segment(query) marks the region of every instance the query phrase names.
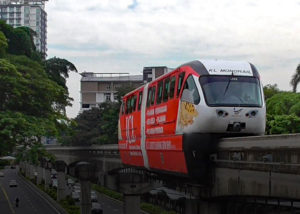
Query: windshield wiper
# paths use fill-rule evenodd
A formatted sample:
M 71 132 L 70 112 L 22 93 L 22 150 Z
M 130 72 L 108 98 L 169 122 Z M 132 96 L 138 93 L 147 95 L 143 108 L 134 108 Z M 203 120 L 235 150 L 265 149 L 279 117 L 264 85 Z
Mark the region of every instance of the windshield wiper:
M 225 95 L 228 89 L 231 82 L 231 80 L 233 75 L 233 71 L 232 74 L 228 82 L 224 92 L 223 97 Z

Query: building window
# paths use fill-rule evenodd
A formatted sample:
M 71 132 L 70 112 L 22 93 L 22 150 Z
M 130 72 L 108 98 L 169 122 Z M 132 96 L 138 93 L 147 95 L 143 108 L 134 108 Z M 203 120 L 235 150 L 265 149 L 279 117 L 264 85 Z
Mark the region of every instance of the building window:
M 82 104 L 82 108 L 89 108 L 90 106 L 90 104 Z
M 105 93 L 104 96 L 105 96 L 105 100 L 106 102 L 110 102 L 111 101 L 111 97 L 110 93 Z
M 106 87 L 107 90 L 110 90 L 111 88 L 110 84 L 109 86 L 108 84 Z
M 118 98 L 117 93 L 114 93 L 114 101 L 117 101 Z

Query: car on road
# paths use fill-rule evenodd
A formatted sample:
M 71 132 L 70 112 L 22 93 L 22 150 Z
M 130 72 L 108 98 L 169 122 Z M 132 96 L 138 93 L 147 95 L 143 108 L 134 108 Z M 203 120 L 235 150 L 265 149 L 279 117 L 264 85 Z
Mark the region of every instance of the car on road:
M 72 199 L 74 199 L 76 201 L 80 201 L 80 192 L 77 192 L 73 191 L 71 195 Z
M 73 191 L 75 192 L 79 192 L 80 194 L 81 189 L 80 184 L 78 184 L 76 183 L 73 187 Z
M 4 172 L 0 172 L 0 177 L 4 177 Z
M 16 181 L 17 180 L 10 180 L 9 183 L 9 187 L 17 187 L 18 185 Z
M 73 186 L 75 184 L 74 180 L 73 180 L 70 178 L 67 179 L 67 184 Z
M 91 191 L 91 202 L 98 202 L 98 198 L 97 195 L 95 191 Z
M 92 205 L 91 214 L 103 214 L 103 210 L 101 204 L 96 202 L 93 202 Z

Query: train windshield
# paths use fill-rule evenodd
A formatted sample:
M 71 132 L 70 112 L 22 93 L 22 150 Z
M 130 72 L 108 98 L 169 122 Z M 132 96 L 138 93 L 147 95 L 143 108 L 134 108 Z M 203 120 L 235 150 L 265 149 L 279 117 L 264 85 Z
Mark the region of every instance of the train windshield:
M 257 78 L 253 77 L 229 76 L 201 76 L 200 79 L 200 83 L 202 87 L 204 94 L 206 102 L 209 106 L 233 106 L 256 107 L 262 107 L 262 99 L 259 80 Z

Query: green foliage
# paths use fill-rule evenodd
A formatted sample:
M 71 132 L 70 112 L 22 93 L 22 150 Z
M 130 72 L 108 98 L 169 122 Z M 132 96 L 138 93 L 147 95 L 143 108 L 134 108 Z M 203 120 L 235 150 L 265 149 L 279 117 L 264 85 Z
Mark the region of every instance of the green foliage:
M 16 155 L 17 161 L 21 160 L 25 160 L 30 163 L 35 165 L 39 164 L 41 159 L 44 158 L 48 159 L 49 161 L 54 162 L 55 158 L 52 154 L 48 153 L 45 149 L 41 144 L 35 144 L 30 147 L 31 148 L 27 148 L 24 146 L 20 146 L 22 147 L 17 148 Z
M 296 133 L 300 133 L 300 94 L 289 92 L 280 92 L 273 96 L 267 100 L 267 115 L 266 134 L 279 134 Z
M 126 85 L 122 87 L 119 87 L 117 90 L 117 94 L 118 102 L 120 105 L 122 101 L 122 97 L 131 91 L 132 91 L 136 88 L 131 85 Z
M 65 107 L 71 105 L 71 98 L 69 97 L 67 87 L 60 82 L 64 81 L 69 71 L 76 69 L 73 64 L 63 59 L 55 58 L 64 64 L 67 69 L 55 71 L 63 73 L 62 78 L 59 82 L 55 81 L 45 70 L 45 64 L 41 59 L 41 55 L 35 51 L 33 40 L 34 31 L 27 27 L 13 28 L 0 20 L 0 53 L 4 57 L 0 59 L 0 150 L 0 155 L 9 153 L 17 145 L 27 145 L 31 148 L 33 153 L 36 152 L 34 145 L 40 142 L 41 136 L 49 136 L 54 137 L 59 135 L 65 131 L 69 124 L 64 111 Z M 37 158 L 32 154 L 30 159 L 34 162 Z M 4 52 L 7 47 L 7 54 Z M 60 69 L 63 69 L 63 65 L 61 65 Z
M 296 69 L 296 71 L 294 75 L 293 74 L 292 78 L 290 82 L 290 84 L 293 88 L 293 92 L 295 93 L 297 89 L 297 87 L 300 82 L 300 64 L 299 64 Z
M 291 114 L 293 115 L 267 115 L 267 134 L 283 134 L 296 133 L 300 133 L 300 117 L 295 116 L 297 115 Z
M 79 115 L 77 117 L 71 128 L 73 130 L 68 133 L 70 134 L 63 137 L 60 141 L 66 145 L 81 145 L 104 144 L 111 144 L 118 143 L 118 138 L 117 134 L 118 126 L 117 128 L 118 121 L 119 103 L 114 103 L 108 102 L 110 103 L 102 103 L 99 108 L 94 108 L 85 111 Z
M 59 119 L 65 119 L 65 116 L 61 114 L 60 109 L 56 106 L 65 106 L 70 105 L 70 100 L 66 94 L 65 89 L 49 79 L 45 72 L 40 64 L 24 56 L 15 56 L 11 55 L 4 59 L 0 59 L 0 131 L 1 151 L 9 151 L 17 144 L 22 143 L 26 143 L 30 144 L 34 142 L 38 142 L 41 136 L 57 136 L 65 125 L 58 122 Z
M 141 209 L 145 211 L 150 214 L 176 214 L 176 212 L 174 211 L 167 211 L 164 209 L 158 206 L 147 203 L 141 203 Z
M 274 95 L 280 92 L 279 88 L 278 88 L 277 84 L 272 85 L 270 84 L 267 85 L 263 87 L 263 88 L 265 99 L 266 100 L 267 100 L 273 96 Z
M 66 78 L 70 77 L 69 76 L 68 73 L 71 71 L 77 72 L 77 70 L 75 66 L 70 62 L 68 60 L 55 57 L 54 57 L 45 61 L 44 65 L 46 71 L 49 76 L 50 79 L 54 81 L 59 85 L 67 89 L 66 82 Z
M 287 115 L 298 112 L 300 111 L 300 109 L 298 109 L 300 104 L 300 94 L 289 92 L 282 92 L 275 95 L 269 99 L 267 101 L 267 113 L 273 115 L 281 115 L 285 114 Z
M 5 55 L 6 51 L 6 50 L 8 46 L 7 40 L 3 32 L 0 31 L 0 57 L 3 57 Z
M 14 28 L 9 25 L 8 25 L 3 21 L 1 19 L 0 24 L 0 31 L 2 31 L 6 37 L 8 41 L 8 53 L 16 55 L 25 55 L 28 57 L 32 57 L 32 56 L 36 50 L 33 40 L 33 35 L 35 35 L 35 32 L 31 29 L 27 27 L 22 27 Z
M 123 197 L 121 193 L 113 191 L 102 186 L 94 184 L 92 184 L 92 189 L 108 196 L 117 200 L 123 201 Z
M 69 196 L 67 196 L 66 199 L 62 200 L 59 202 L 62 207 L 68 212 L 66 213 L 73 214 L 80 214 L 80 207 L 75 205 L 75 201 Z

